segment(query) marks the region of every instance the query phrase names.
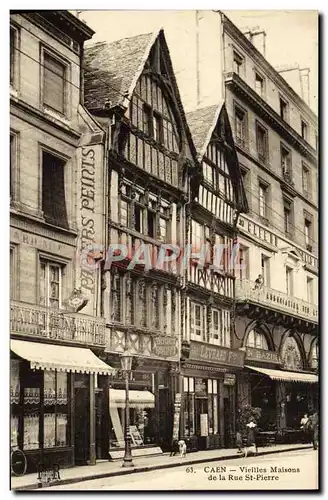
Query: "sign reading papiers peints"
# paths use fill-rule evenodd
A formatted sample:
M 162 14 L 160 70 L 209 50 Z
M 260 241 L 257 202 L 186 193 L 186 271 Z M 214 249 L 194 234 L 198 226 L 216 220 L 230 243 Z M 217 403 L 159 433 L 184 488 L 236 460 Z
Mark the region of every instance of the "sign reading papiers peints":
M 97 134 L 93 134 L 87 144 L 81 145 L 78 151 L 78 181 L 80 186 L 78 204 L 78 247 L 77 264 L 80 270 L 78 277 L 77 288 L 81 289 L 83 295 L 89 297 L 89 302 L 83 310 L 84 313 L 94 315 L 95 311 L 94 306 L 96 298 L 98 285 L 97 267 L 91 258 L 90 264 L 87 260 L 87 253 L 90 248 L 90 255 L 95 248 L 102 243 L 103 233 L 103 183 L 102 179 L 103 165 L 103 146 L 101 142 L 95 144 L 93 138 L 96 137 L 97 141 L 101 141 L 101 135 Z

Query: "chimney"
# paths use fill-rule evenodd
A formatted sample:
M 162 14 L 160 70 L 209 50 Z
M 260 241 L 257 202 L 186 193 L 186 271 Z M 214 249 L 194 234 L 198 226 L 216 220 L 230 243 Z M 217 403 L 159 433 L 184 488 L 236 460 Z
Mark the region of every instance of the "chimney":
M 310 105 L 310 84 L 309 77 L 310 69 L 308 68 L 302 68 L 301 70 L 300 68 L 300 73 L 301 91 L 303 100 L 305 101 L 307 105 Z
M 262 31 L 259 26 L 257 26 L 249 29 L 247 27 L 243 33 L 246 37 L 263 56 L 266 57 L 266 33 L 263 29 Z

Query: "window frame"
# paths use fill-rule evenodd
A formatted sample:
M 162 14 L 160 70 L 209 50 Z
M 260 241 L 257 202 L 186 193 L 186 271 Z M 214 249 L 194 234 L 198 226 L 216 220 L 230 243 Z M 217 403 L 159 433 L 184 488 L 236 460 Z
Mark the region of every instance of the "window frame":
M 244 72 L 245 58 L 244 56 L 240 54 L 240 52 L 233 47 L 232 52 L 233 50 L 232 54 L 233 72 L 236 73 L 239 77 L 243 76 Z M 236 69 L 236 68 L 238 68 L 237 72 Z
M 269 218 L 268 217 L 268 201 L 269 189 L 269 185 L 261 179 L 258 180 L 259 198 L 259 216 L 265 219 Z M 264 201 L 264 206 L 263 204 L 264 211 L 262 215 L 261 211 L 261 191 L 262 191 L 264 195 L 263 199 Z
M 67 222 L 68 228 L 61 226 L 55 226 L 69 230 L 70 224 L 70 216 L 72 208 L 71 203 L 72 203 L 71 198 L 72 193 L 69 187 L 71 182 L 73 182 L 72 175 L 69 171 L 68 165 L 71 158 L 57 151 L 53 150 L 46 145 L 42 144 L 39 144 L 40 171 L 39 184 L 39 209 L 41 213 L 41 217 L 45 219 L 44 215 L 43 206 L 43 155 L 47 154 L 56 158 L 65 164 L 63 165 L 64 185 L 64 197 L 66 209 Z
M 52 309 L 57 310 L 50 305 L 50 296 L 49 292 L 50 288 L 50 280 L 47 286 L 48 292 L 47 303 L 45 304 L 41 304 L 41 265 L 45 264 L 48 271 L 46 272 L 45 281 L 50 277 L 49 267 L 52 266 L 59 268 L 59 279 L 58 286 L 59 290 L 58 299 L 58 310 L 63 309 L 63 297 L 65 294 L 65 277 L 66 279 L 68 261 L 57 257 L 53 257 L 49 255 L 39 251 L 38 260 L 38 280 L 39 284 L 38 289 L 38 304 L 44 307 Z
M 287 123 L 289 123 L 289 103 L 280 93 L 279 96 L 279 115 L 282 120 Z M 285 116 L 283 116 L 284 114 L 284 112 L 281 111 L 285 109 Z M 282 103 L 284 106 L 283 108 L 281 105 Z
M 312 195 L 311 182 L 311 171 L 310 167 L 303 162 L 302 163 L 302 186 L 303 194 L 304 194 L 311 199 L 312 198 L 311 193 Z M 305 181 L 304 183 L 306 177 L 307 177 L 306 184 L 307 184 L 305 187 Z
M 258 96 L 259 95 L 263 100 L 265 97 L 265 76 L 256 69 L 254 69 L 254 89 Z M 258 81 L 261 81 L 261 91 L 260 94 L 257 90 L 256 82 Z
M 246 110 L 238 104 L 239 103 L 234 102 L 234 111 L 235 139 L 237 144 L 244 148 L 248 146 L 248 117 L 247 110 Z M 238 136 L 237 131 L 237 117 L 241 125 L 241 132 L 240 136 Z M 242 117 L 241 119 L 239 118 Z
M 256 149 L 258 160 L 262 163 L 266 165 L 268 164 L 269 159 L 269 155 L 268 134 L 268 129 L 264 126 L 257 120 L 255 121 L 256 133 Z M 260 151 L 259 143 L 260 143 L 259 139 L 260 137 L 259 132 L 263 133 L 264 144 L 263 145 L 263 155 Z
M 286 294 L 289 296 L 294 296 L 294 270 L 292 267 L 286 266 L 285 265 L 285 269 L 286 289 Z
M 10 128 L 10 150 L 9 154 L 10 168 L 10 202 L 19 201 L 19 141 L 19 132 L 18 132 Z
M 14 35 L 13 52 L 11 50 L 12 47 L 10 42 L 10 57 L 9 61 L 10 65 L 10 88 L 12 91 L 16 91 L 19 89 L 20 69 L 20 54 L 19 50 L 20 46 L 20 29 L 17 25 L 10 23 L 10 32 L 13 31 Z M 11 43 L 11 37 L 10 40 Z
M 71 112 L 69 104 L 71 96 L 71 90 L 69 87 L 69 83 L 71 79 L 71 65 L 69 61 L 56 52 L 51 48 L 47 46 L 41 45 L 40 50 L 41 54 L 40 55 L 41 62 L 40 66 L 41 70 L 40 81 L 40 105 L 44 112 L 55 114 L 58 118 L 62 118 L 71 119 Z M 45 96 L 45 56 L 50 58 L 64 67 L 63 86 L 63 110 L 62 112 L 44 102 Z
M 281 142 L 280 145 L 280 158 L 281 166 L 282 176 L 288 175 L 292 176 L 292 152 L 289 148 L 285 146 L 285 144 Z M 283 164 L 283 159 L 287 158 L 286 164 L 285 168 Z
M 283 197 L 283 206 L 284 226 L 284 232 L 287 237 L 291 238 L 293 233 L 292 229 L 293 223 L 293 204 L 292 200 L 289 199 L 284 196 Z M 285 215 L 287 211 L 288 213 L 288 228 L 286 228 L 286 222 Z
M 204 304 L 190 299 L 190 310 L 189 317 L 190 319 L 189 323 L 190 333 L 190 339 L 197 341 L 206 342 L 205 314 L 204 309 Z M 200 323 L 199 328 L 196 324 L 196 308 L 198 308 L 199 312 L 200 319 Z M 199 334 L 195 332 L 199 330 Z
M 309 125 L 307 121 L 302 117 L 301 118 L 301 132 L 300 134 L 303 140 L 307 142 L 308 142 L 309 132 Z

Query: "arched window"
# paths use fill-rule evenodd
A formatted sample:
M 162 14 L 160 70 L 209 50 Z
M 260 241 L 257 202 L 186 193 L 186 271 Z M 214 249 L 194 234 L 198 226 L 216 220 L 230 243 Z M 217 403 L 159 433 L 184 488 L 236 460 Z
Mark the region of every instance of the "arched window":
M 255 330 L 251 330 L 248 335 L 247 342 L 247 347 L 251 347 L 265 350 L 269 350 L 269 348 L 267 340 L 265 336 L 261 331 Z
M 282 350 L 281 355 L 283 366 L 284 368 L 292 370 L 303 370 L 303 362 L 301 352 L 299 347 L 294 337 L 290 336 L 285 340 Z

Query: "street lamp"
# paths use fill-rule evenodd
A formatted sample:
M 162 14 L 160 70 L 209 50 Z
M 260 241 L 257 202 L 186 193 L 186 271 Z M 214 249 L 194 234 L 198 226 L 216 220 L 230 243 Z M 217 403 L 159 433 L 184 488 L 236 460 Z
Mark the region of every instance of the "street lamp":
M 122 467 L 135 467 L 132 460 L 131 447 L 130 422 L 129 407 L 129 375 L 131 371 L 133 355 L 128 351 L 124 351 L 120 358 L 121 360 L 121 367 L 125 374 L 125 437 L 125 451 L 123 460 Z

